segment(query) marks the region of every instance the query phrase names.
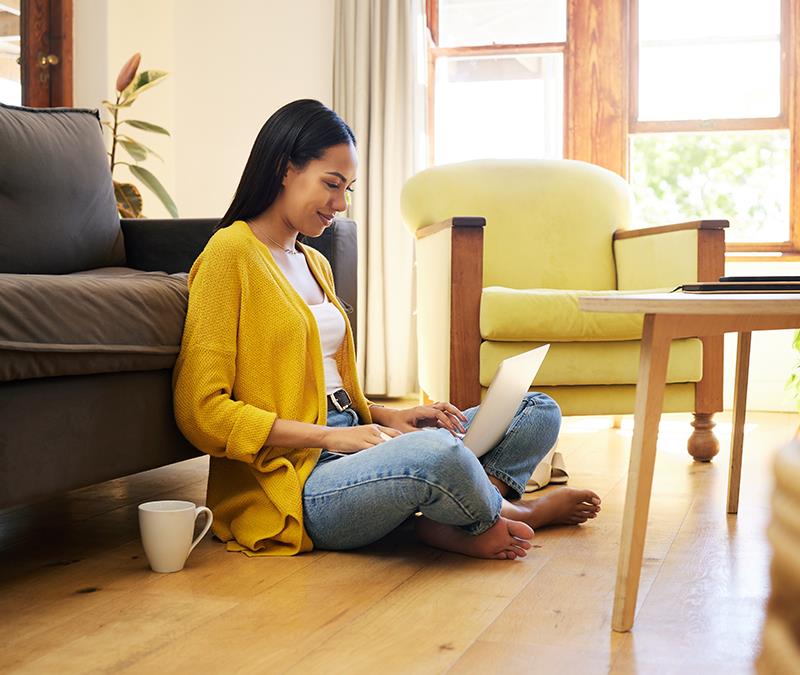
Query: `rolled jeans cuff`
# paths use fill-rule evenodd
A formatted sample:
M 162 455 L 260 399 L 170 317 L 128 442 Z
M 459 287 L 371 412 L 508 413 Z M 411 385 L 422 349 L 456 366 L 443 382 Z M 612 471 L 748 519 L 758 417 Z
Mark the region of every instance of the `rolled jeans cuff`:
M 497 487 L 492 484 L 495 506 L 493 510 L 495 514 L 491 521 L 477 521 L 468 525 L 458 526 L 472 536 L 477 536 L 489 530 L 499 519 L 503 502 L 503 498 Z

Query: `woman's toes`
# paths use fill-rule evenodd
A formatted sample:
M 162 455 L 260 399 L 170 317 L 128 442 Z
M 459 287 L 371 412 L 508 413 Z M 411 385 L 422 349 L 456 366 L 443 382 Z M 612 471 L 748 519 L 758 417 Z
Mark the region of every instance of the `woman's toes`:
M 594 492 L 590 490 L 581 490 L 582 501 L 596 506 L 600 505 L 601 501 L 600 497 Z
M 508 523 L 508 532 L 513 536 L 520 539 L 528 540 L 534 537 L 534 530 L 526 523 L 521 521 L 509 520 Z

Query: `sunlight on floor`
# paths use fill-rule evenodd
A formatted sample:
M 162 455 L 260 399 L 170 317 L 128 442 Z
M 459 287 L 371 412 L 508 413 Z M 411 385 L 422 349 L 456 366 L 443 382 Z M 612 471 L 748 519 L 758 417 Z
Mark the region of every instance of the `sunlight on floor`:
M 562 424 L 562 431 L 566 433 L 591 433 L 612 428 L 613 417 L 608 416 L 565 417 Z M 672 416 L 666 415 L 660 421 L 659 434 L 682 434 L 688 436 L 692 432 L 690 415 Z M 613 430 L 619 435 L 625 437 L 633 437 L 633 415 L 625 415 L 622 419 L 620 428 Z M 715 434 L 722 435 L 730 435 L 732 430 L 732 421 L 724 420 L 716 423 L 714 430 Z M 758 428 L 758 424 L 745 421 L 744 434 L 751 433 Z

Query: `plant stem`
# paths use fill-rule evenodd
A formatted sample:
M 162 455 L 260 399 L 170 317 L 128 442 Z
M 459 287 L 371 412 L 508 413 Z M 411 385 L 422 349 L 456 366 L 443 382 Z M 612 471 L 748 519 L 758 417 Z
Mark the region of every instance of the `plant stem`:
M 111 171 L 112 177 L 115 164 L 115 156 L 117 140 L 118 116 L 118 108 L 114 107 L 114 114 L 112 135 L 111 164 Z M 118 105 L 121 98 L 121 92 L 118 91 L 115 105 Z

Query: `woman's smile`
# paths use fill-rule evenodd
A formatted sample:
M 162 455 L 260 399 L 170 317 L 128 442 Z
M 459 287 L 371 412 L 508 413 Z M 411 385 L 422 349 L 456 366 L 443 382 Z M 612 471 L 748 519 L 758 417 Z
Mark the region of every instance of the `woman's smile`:
M 328 216 L 318 211 L 317 214 L 324 226 L 328 227 L 333 224 L 334 215 Z

